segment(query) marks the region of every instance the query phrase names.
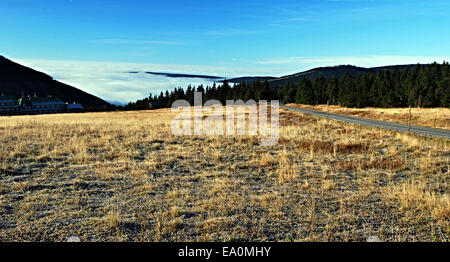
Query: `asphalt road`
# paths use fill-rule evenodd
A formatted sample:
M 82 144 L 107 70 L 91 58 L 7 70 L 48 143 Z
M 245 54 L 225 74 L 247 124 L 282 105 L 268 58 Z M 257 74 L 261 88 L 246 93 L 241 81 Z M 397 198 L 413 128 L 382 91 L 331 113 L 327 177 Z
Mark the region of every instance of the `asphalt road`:
M 299 112 L 325 118 L 351 123 L 367 126 L 380 128 L 404 132 L 408 132 L 408 125 L 401 124 L 381 121 L 363 118 L 351 116 L 329 113 L 318 111 L 287 106 L 281 105 L 280 104 L 280 108 Z M 414 126 L 410 126 L 410 132 L 412 133 L 429 136 L 450 139 L 450 131 L 446 130 L 430 128 Z

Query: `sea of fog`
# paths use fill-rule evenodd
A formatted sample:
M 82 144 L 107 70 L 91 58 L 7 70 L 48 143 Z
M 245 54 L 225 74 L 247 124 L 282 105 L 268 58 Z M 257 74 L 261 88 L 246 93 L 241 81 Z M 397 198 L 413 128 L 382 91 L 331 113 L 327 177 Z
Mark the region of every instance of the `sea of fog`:
M 219 83 L 222 79 L 195 78 L 183 77 L 170 77 L 159 75 L 154 75 L 143 72 L 137 73 L 122 73 L 115 76 L 111 76 L 103 81 L 102 86 L 107 88 L 108 92 L 106 93 L 101 90 L 97 90 L 97 87 L 86 84 L 84 86 L 85 90 L 94 94 L 97 93 L 101 97 L 111 103 L 116 104 L 122 104 L 149 96 L 149 94 L 158 95 L 162 92 L 169 91 L 179 87 L 186 89 L 189 85 L 196 87 L 200 85 L 207 86 L 212 86 L 214 82 Z
M 220 79 L 199 78 L 181 77 L 169 77 L 162 75 L 158 75 L 148 74 L 147 72 L 175 73 L 184 74 L 213 76 L 230 78 L 245 75 L 251 75 L 253 72 L 248 72 L 234 68 L 226 68 L 202 66 L 147 64 L 115 63 L 103 62 L 57 61 L 52 60 L 15 60 L 24 65 L 45 73 L 51 76 L 56 80 L 73 86 L 115 104 L 125 104 L 131 101 L 148 97 L 150 93 L 158 96 L 161 91 L 172 90 L 177 87 L 187 88 L 188 85 L 196 86 L 201 85 L 207 86 L 222 80 Z

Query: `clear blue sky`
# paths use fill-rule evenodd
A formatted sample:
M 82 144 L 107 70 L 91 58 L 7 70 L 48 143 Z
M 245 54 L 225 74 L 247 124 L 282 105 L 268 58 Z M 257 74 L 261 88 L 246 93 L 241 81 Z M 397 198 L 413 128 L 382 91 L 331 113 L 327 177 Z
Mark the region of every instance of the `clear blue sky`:
M 303 1 L 271 0 L 247 1 L 243 0 L 213 1 L 177 1 L 57 0 L 0 0 L 0 43 L 1 53 L 15 57 L 35 59 L 80 60 L 182 64 L 199 64 L 203 65 L 225 63 L 236 61 L 268 61 L 279 58 L 303 57 L 362 56 L 372 55 L 395 56 L 448 56 L 450 49 L 450 3 L 446 0 L 417 1 L 385 0 L 335 0 Z
M 426 62 L 450 56 L 450 1 L 446 0 L 319 0 L 315 1 L 283 0 L 230 0 L 226 1 L 196 0 L 189 1 L 97 0 L 0 0 L 0 54 L 18 59 L 74 61 L 94 61 L 204 66 L 227 68 L 246 68 L 238 72 L 257 72 L 277 75 L 297 72 L 314 66 L 350 63 L 363 66 L 387 64 Z

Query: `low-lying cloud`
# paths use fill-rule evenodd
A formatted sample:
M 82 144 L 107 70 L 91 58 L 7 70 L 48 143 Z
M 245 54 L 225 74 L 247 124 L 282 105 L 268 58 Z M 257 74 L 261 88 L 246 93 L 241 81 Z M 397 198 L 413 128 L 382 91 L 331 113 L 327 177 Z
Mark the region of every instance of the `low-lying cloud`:
M 108 101 L 125 103 L 146 97 L 151 93 L 158 94 L 162 91 L 171 90 L 176 87 L 186 88 L 189 84 L 194 86 L 203 85 L 213 85 L 213 80 L 194 78 L 172 78 L 164 76 L 152 75 L 144 72 L 159 72 L 223 76 L 229 78 L 243 76 L 281 76 L 299 72 L 322 66 L 331 66 L 347 64 L 366 67 L 371 67 L 388 65 L 426 63 L 449 61 L 450 57 L 412 56 L 362 56 L 358 57 L 298 57 L 276 58 L 264 60 L 254 61 L 235 59 L 223 66 L 203 66 L 187 65 L 120 63 L 112 62 L 96 62 L 41 60 L 14 59 L 19 63 L 50 75 L 57 80 L 74 86 Z
M 19 63 L 50 75 L 57 80 L 74 86 L 108 101 L 125 103 L 146 97 L 151 93 L 158 94 L 162 91 L 171 90 L 176 87 L 186 87 L 190 84 L 194 86 L 203 85 L 212 85 L 214 81 L 210 80 L 197 78 L 172 78 L 164 76 L 153 75 L 145 73 L 149 71 L 194 74 L 218 75 L 231 77 L 255 73 L 250 71 L 233 67 L 220 67 L 181 65 L 147 64 L 96 62 L 64 61 L 15 59 Z M 131 72 L 140 72 L 138 73 L 129 73 Z

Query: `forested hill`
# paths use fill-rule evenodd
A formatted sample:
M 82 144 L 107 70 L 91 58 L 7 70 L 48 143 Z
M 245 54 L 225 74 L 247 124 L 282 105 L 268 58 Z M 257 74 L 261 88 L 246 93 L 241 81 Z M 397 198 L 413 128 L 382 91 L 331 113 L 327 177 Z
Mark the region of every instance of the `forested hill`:
M 95 96 L 69 85 L 56 81 L 50 76 L 19 64 L 0 56 L 0 95 L 4 95 L 13 96 L 17 98 L 21 97 L 22 93 L 26 95 L 48 96 L 49 95 L 55 96 L 69 103 L 74 102 L 78 102 L 88 109 L 102 109 L 111 106 L 107 102 Z
M 447 61 L 442 64 L 419 65 L 395 66 L 374 68 L 369 72 L 365 74 L 352 75 L 348 74 L 338 77 L 327 78 L 323 77 L 318 77 L 313 80 L 303 79 L 295 85 L 291 84 L 284 85 L 279 91 L 279 98 L 285 102 L 294 102 L 306 104 L 337 104 L 349 107 L 365 107 L 369 106 L 384 107 L 403 107 L 407 106 L 424 107 L 450 107 L 450 67 Z M 295 90 L 295 97 L 291 96 L 294 88 Z
M 283 103 L 322 104 L 336 104 L 349 107 L 405 107 L 409 106 L 420 107 L 450 107 L 450 67 L 447 61 L 442 64 L 394 66 L 366 69 L 365 73 L 346 73 L 342 75 L 325 77 L 323 74 L 311 79 L 307 77 L 300 78 L 297 82 L 289 81 L 277 88 L 271 87 L 268 80 L 263 82 L 257 81 L 250 84 L 243 83 L 232 86 L 226 81 L 221 85 L 189 87 L 185 90 L 181 88 L 177 88 L 172 91 L 150 96 L 127 105 L 125 109 L 148 109 L 150 104 L 169 108 L 176 99 L 185 99 L 192 103 L 194 91 L 198 91 L 204 94 L 204 101 L 211 99 L 219 99 L 223 104 L 227 100 L 243 99 L 245 101 L 250 99 L 259 100 L 279 100 Z M 358 67 L 347 67 L 352 70 Z
M 381 70 L 387 70 L 391 71 L 398 70 L 411 69 L 417 65 L 399 65 L 378 67 L 368 68 L 360 67 L 349 65 L 339 65 L 341 66 L 323 67 L 315 68 L 307 71 L 268 80 L 270 87 L 281 87 L 289 82 L 296 83 L 305 78 L 313 80 L 319 77 L 330 78 L 342 77 L 347 74 L 353 76 L 365 74 L 370 73 L 375 73 Z

